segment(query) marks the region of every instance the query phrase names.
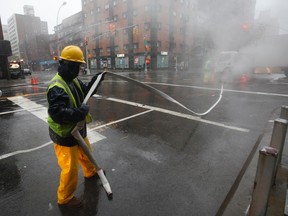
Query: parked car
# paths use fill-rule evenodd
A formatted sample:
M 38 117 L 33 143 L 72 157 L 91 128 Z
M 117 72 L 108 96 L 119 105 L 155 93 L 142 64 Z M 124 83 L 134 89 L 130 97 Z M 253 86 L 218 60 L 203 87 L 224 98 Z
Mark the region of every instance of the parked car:
M 10 62 L 9 67 L 9 71 L 11 79 L 16 79 L 20 78 L 25 79 L 25 76 L 23 70 L 22 71 L 20 62 L 12 61 L 14 62 Z
M 29 68 L 25 68 L 23 69 L 24 75 L 31 75 L 32 74 L 30 69 Z

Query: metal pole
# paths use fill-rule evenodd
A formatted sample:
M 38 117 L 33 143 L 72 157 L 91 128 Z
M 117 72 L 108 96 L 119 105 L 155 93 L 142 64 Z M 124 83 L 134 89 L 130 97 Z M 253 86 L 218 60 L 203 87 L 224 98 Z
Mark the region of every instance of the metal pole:
M 274 177 L 273 182 L 275 184 L 276 177 L 278 169 L 279 166 L 281 161 L 283 149 L 284 147 L 287 129 L 287 127 L 288 121 L 284 119 L 279 119 L 279 118 L 274 120 L 274 125 L 272 134 L 271 138 L 270 147 L 277 149 L 278 149 L 279 153 L 276 162 Z
M 147 67 L 146 58 L 147 58 L 145 53 L 145 59 L 144 57 L 145 65 L 145 70 L 143 71 L 147 72 Z
M 254 184 L 254 188 L 253 190 L 251 203 L 249 209 L 248 215 L 251 216 L 265 216 L 266 214 L 268 201 L 273 179 L 274 170 L 278 153 L 278 150 L 274 148 L 270 147 L 264 147 L 259 151 L 259 155 L 257 169 Z
M 57 55 L 59 59 L 60 54 L 59 47 L 59 34 L 58 23 L 58 19 L 60 10 L 62 7 L 63 6 L 67 4 L 67 3 L 68 2 L 64 1 L 59 8 L 57 13 L 56 26 L 57 30 L 56 28 L 57 32 Z
M 86 59 L 86 74 L 89 75 L 90 75 L 89 63 L 88 60 L 89 62 L 88 53 L 87 44 L 85 44 Z
M 288 106 L 282 106 L 281 109 L 280 118 L 282 119 L 284 119 L 288 120 Z
M 175 63 L 175 67 L 176 73 L 178 71 L 177 66 L 178 64 L 177 57 L 176 55 Z
M 91 74 L 90 72 L 89 65 L 88 50 L 88 42 L 87 33 L 88 29 L 99 25 L 108 23 L 113 22 L 113 20 L 109 20 L 109 21 L 102 23 L 102 22 L 91 25 L 87 27 L 86 26 L 85 33 L 85 47 L 86 63 L 86 75 L 90 75 Z

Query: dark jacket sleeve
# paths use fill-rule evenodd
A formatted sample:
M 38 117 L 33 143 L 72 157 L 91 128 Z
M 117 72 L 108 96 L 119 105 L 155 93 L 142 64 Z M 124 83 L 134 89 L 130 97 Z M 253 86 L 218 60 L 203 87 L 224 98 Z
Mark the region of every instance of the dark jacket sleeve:
M 90 89 L 96 80 L 97 78 L 101 73 L 98 73 L 92 77 L 91 81 L 87 83 L 83 83 L 82 81 L 78 79 L 79 82 L 84 93 L 84 96 L 85 98 L 88 93 Z M 93 92 L 92 95 L 94 95 L 97 91 L 98 89 L 101 84 L 101 82 L 104 80 L 105 72 L 102 76 L 101 80 L 100 81 L 100 82 L 96 88 Z
M 88 110 L 84 108 L 86 107 L 81 106 L 78 108 L 70 108 L 69 103 L 69 97 L 67 93 L 61 88 L 55 86 L 49 90 L 47 94 L 48 104 L 48 112 L 51 118 L 56 122 L 60 124 L 71 123 L 76 123 L 85 119 L 86 114 L 87 116 Z

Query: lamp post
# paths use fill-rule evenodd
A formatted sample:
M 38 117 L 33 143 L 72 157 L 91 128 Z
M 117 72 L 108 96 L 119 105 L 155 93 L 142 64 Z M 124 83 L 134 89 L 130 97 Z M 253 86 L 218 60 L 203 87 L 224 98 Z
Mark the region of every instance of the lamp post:
M 88 46 L 88 36 L 87 38 L 88 29 L 99 25 L 113 22 L 113 20 L 109 20 L 103 23 L 102 22 L 90 25 L 88 28 L 87 26 L 84 32 L 85 51 L 86 59 L 86 74 L 89 75 L 91 74 L 89 67 Z M 95 37 L 94 39 L 96 39 Z M 115 25 L 114 26 L 115 28 Z
M 60 6 L 57 13 L 56 27 L 57 35 L 57 56 L 59 57 L 60 56 L 59 51 L 59 36 L 58 21 L 59 13 L 61 8 L 67 4 L 67 3 L 65 0 Z
M 85 48 L 86 62 L 86 74 L 88 75 L 92 74 L 90 72 L 89 65 L 88 50 L 88 41 L 86 37 L 85 38 Z

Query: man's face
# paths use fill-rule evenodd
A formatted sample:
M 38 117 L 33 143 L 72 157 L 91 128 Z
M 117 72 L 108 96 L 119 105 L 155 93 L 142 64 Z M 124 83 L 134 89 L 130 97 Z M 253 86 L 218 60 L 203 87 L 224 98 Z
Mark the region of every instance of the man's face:
M 79 74 L 81 63 L 68 61 L 67 63 L 68 65 L 68 70 L 71 75 L 72 79 L 76 78 Z
M 60 68 L 59 73 L 64 79 L 66 81 L 71 81 L 77 77 L 79 75 L 80 67 L 82 63 L 75 62 L 69 61 L 62 61 L 64 62 L 60 64 Z

